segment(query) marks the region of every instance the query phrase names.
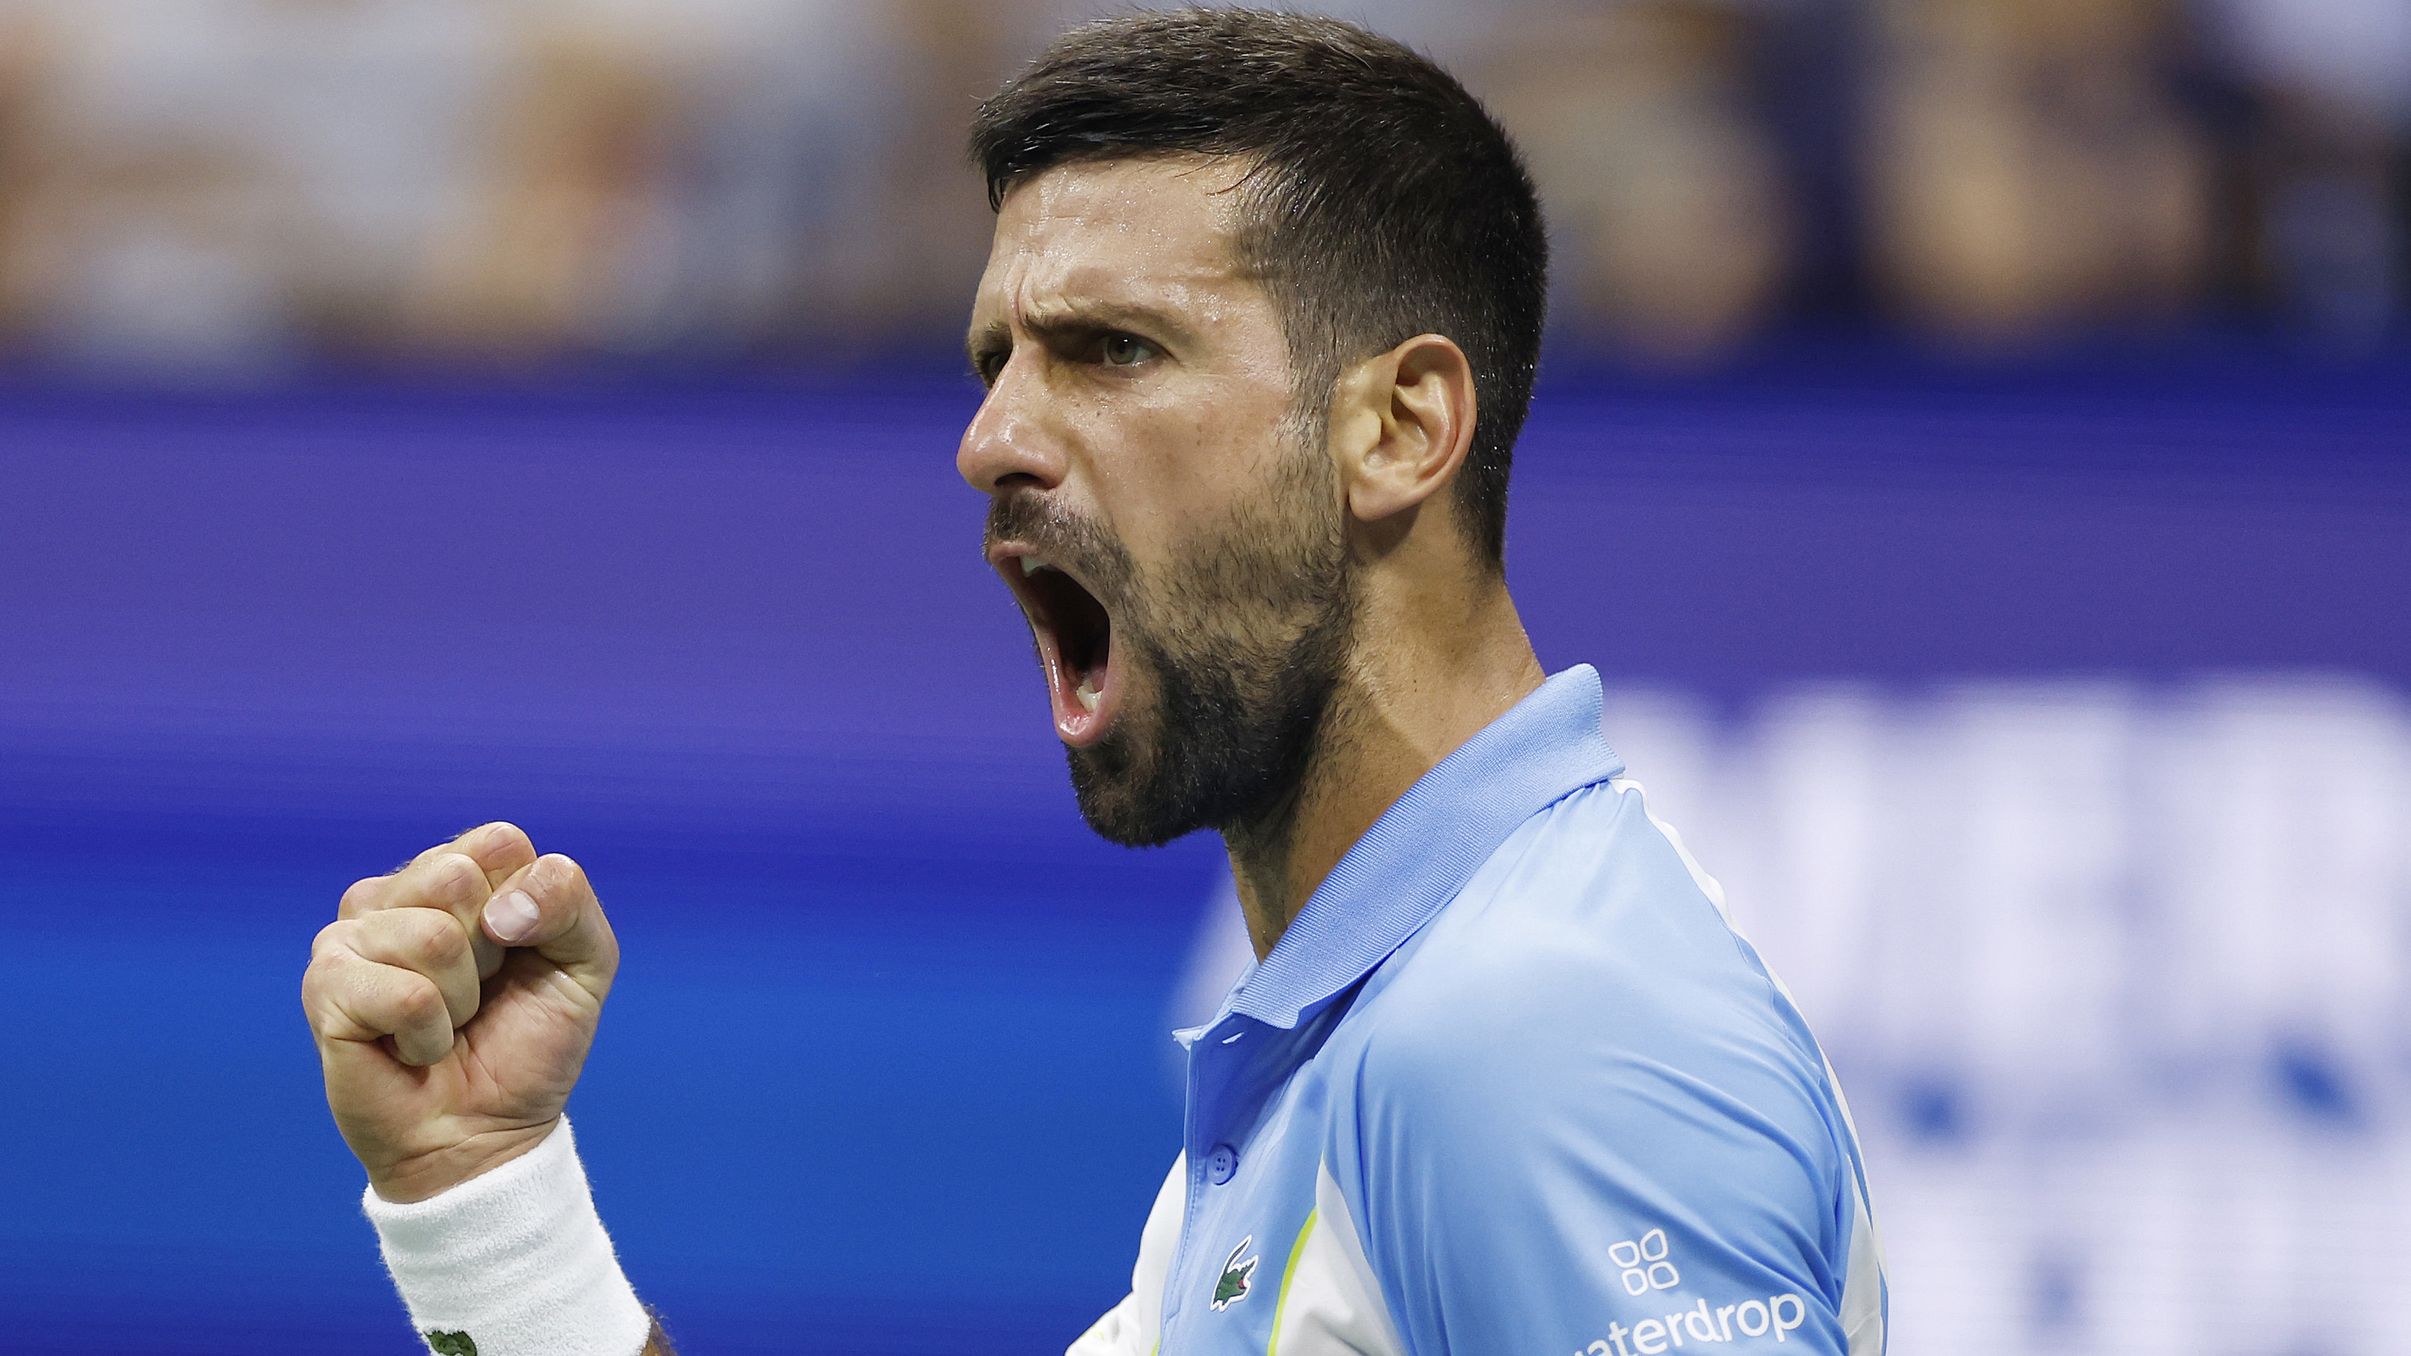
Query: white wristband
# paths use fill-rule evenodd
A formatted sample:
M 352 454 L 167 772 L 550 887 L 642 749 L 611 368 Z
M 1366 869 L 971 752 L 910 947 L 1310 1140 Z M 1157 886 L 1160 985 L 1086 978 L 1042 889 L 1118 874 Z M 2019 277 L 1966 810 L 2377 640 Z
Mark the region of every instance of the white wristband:
M 522 1156 L 424 1201 L 395 1204 L 368 1190 L 363 1207 L 379 1233 L 383 1256 L 414 1324 L 432 1351 L 447 1356 L 637 1356 L 652 1326 L 620 1267 L 595 1210 L 566 1116 L 544 1141 Z

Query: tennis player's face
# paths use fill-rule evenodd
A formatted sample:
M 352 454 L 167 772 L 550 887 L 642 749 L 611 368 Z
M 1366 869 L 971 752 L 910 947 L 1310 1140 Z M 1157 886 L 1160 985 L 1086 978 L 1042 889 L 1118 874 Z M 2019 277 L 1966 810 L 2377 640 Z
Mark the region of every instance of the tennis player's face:
M 1198 828 L 1263 823 L 1293 796 L 1344 660 L 1352 619 L 1340 491 L 1323 443 L 1320 413 L 1296 414 L 1287 344 L 1273 300 L 1240 264 L 1232 245 L 1237 175 L 1228 165 L 1186 158 L 1057 167 L 1022 183 L 1004 200 L 973 312 L 969 347 L 989 392 L 959 446 L 959 471 L 990 499 L 985 548 L 1027 615 L 1082 812 L 1099 834 L 1124 844 L 1159 844 Z

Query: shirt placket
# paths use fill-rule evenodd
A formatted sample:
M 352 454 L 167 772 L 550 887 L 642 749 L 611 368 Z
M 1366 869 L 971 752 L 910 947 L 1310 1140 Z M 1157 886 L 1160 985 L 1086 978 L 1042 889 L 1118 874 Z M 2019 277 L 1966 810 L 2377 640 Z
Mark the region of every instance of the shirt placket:
M 1233 1191 L 1243 1142 L 1272 1089 L 1281 1083 L 1280 1070 L 1266 1068 L 1264 1060 L 1278 1056 L 1271 1030 L 1249 1017 L 1230 1015 L 1188 1037 L 1188 1107 L 1184 1128 L 1187 1176 L 1182 1229 L 1164 1300 L 1162 1356 L 1178 1356 L 1193 1349 L 1188 1337 L 1196 1309 L 1208 1303 L 1228 1247 L 1225 1233 L 1237 1239 L 1248 1202 Z

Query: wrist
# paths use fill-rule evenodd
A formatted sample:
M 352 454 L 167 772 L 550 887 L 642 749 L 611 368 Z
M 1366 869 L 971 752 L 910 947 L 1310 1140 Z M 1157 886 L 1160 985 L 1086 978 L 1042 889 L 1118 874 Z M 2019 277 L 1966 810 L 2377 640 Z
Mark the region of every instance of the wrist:
M 417 1330 L 437 1352 L 474 1350 L 481 1356 L 634 1356 L 643 1346 L 652 1323 L 626 1281 L 590 1197 L 566 1117 L 550 1134 L 496 1166 L 433 1196 L 410 1202 L 387 1200 L 374 1187 L 364 1195 L 364 1208 L 378 1232 L 384 1257 Z
M 563 1119 L 557 1116 L 538 1125 L 484 1133 L 443 1150 L 414 1156 L 369 1172 L 370 1187 L 381 1201 L 397 1204 L 410 1204 L 425 1201 L 495 1170 L 544 1144 Z

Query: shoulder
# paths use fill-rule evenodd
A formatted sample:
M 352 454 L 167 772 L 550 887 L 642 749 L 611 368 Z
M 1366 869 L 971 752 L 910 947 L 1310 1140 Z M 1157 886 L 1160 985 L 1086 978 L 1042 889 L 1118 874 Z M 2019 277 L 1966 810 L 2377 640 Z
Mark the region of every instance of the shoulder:
M 1781 1060 L 1809 1054 L 1777 988 L 1725 919 L 1712 882 L 1696 870 L 1629 783 L 1600 783 L 1559 801 L 1520 827 L 1427 927 L 1374 974 L 1350 1019 L 1362 1023 L 1366 1057 L 1379 1071 L 1412 1085 L 1434 1074 L 1462 1078 L 1467 1055 L 1502 1074 L 1529 1062 L 1650 1059 L 1690 1065 L 1715 1058 L 1738 1032 L 1756 1031 L 1779 1048 L 1763 1052 Z
M 1730 929 L 1712 890 L 1628 783 L 1601 783 L 1562 800 L 1522 826 L 1434 922 L 1376 974 L 1348 1021 L 1353 1124 L 1361 1148 L 1387 1155 L 1552 1154 L 1655 1171 L 1720 1170 L 1749 1159 L 1821 1165 L 1798 1189 L 1823 1196 L 1841 1164 L 1830 1151 L 1833 1112 L 1821 1055 L 1753 953 Z

